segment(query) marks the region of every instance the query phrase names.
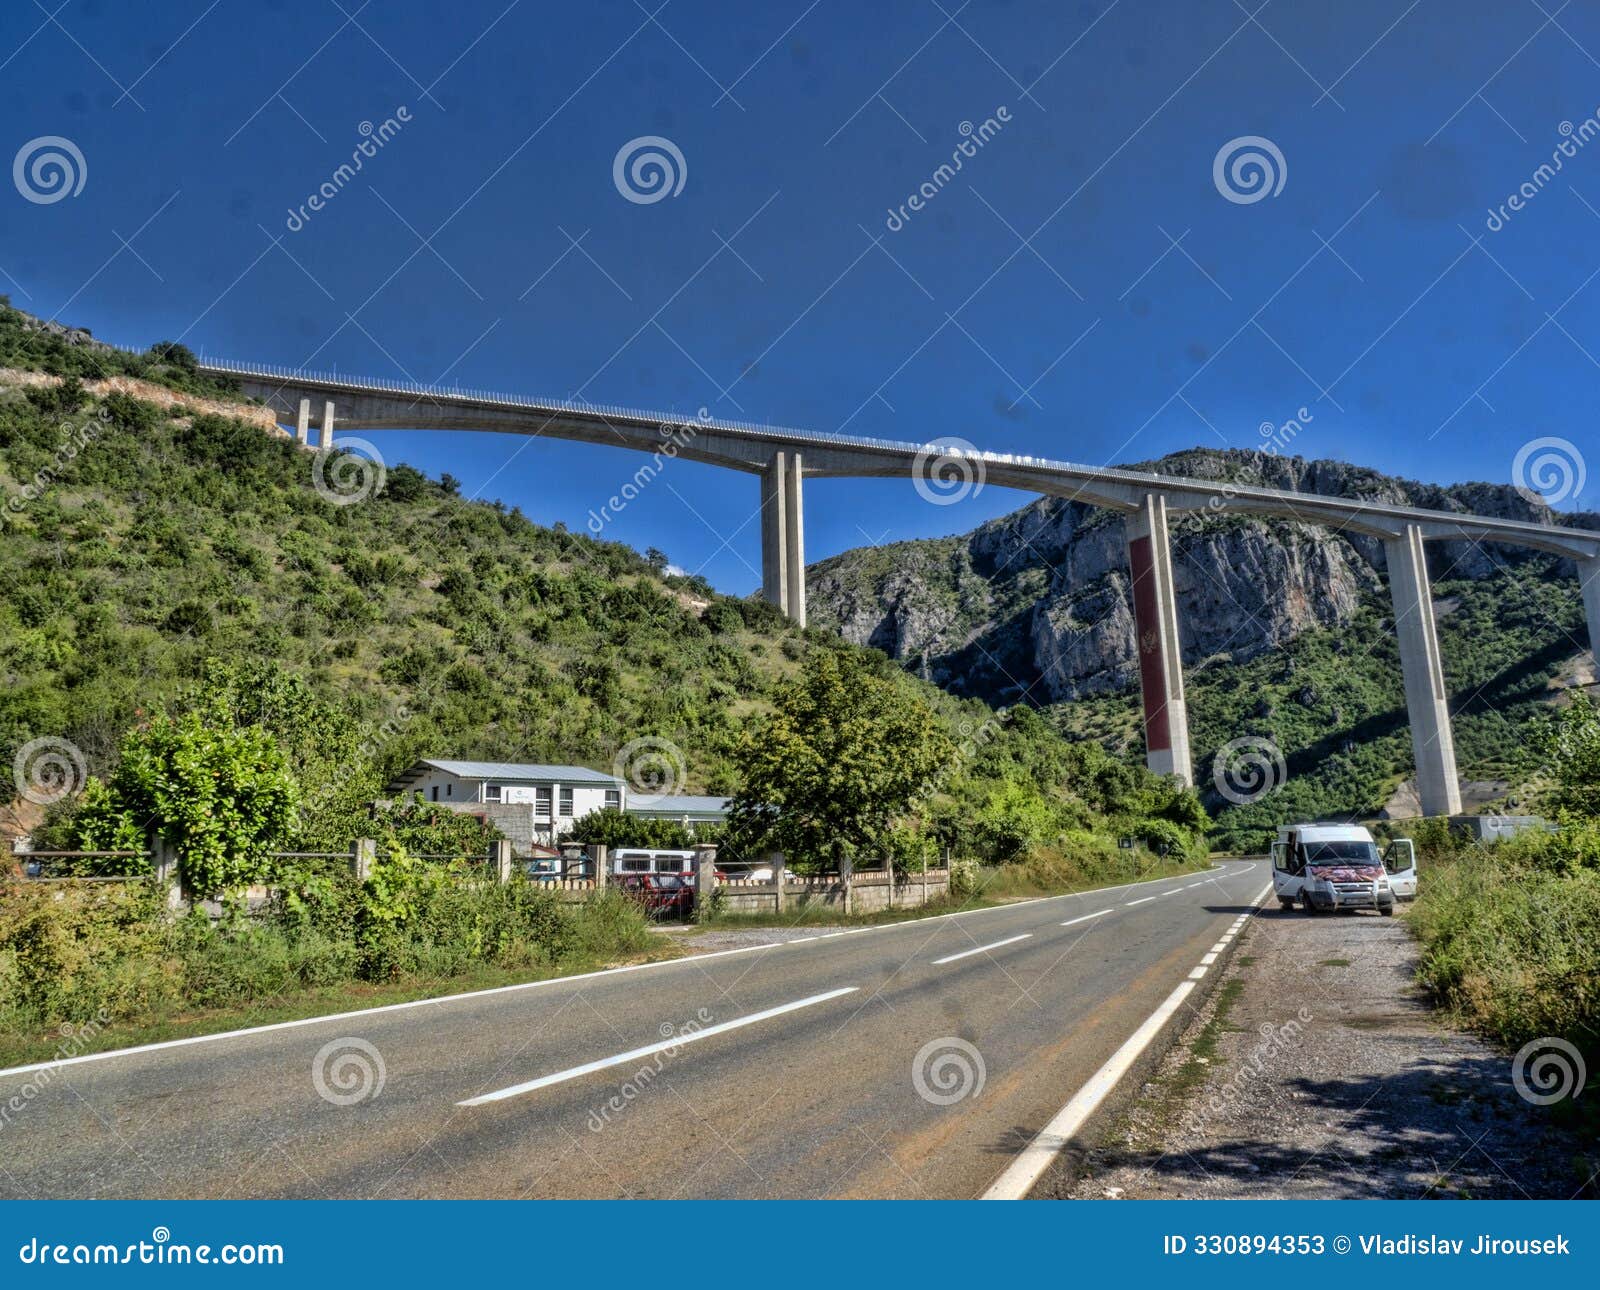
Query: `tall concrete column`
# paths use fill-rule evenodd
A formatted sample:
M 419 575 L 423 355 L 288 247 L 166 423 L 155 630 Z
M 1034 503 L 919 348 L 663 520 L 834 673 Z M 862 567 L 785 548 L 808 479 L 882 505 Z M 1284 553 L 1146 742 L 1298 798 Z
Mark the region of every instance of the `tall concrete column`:
M 309 443 L 310 398 L 302 398 L 299 403 L 296 425 L 296 442 L 303 447 Z
M 1419 526 L 1408 524 L 1400 536 L 1384 540 L 1421 807 L 1424 816 L 1454 815 L 1462 811 L 1449 709 L 1441 662 L 1423 537 Z
M 1157 494 L 1146 494 L 1137 513 L 1125 520 L 1132 577 L 1132 591 L 1142 697 L 1147 766 L 1155 773 L 1176 776 L 1186 787 L 1194 784 L 1189 741 L 1165 499 Z
M 787 458 L 783 450 L 774 453 L 761 478 L 761 517 L 763 598 L 782 609 L 787 609 L 788 591 L 787 511 L 788 505 Z
M 320 446 L 324 451 L 332 446 L 334 429 L 334 402 L 326 401 L 324 405 L 323 416 L 320 428 Z
M 795 452 L 790 455 L 785 476 L 785 532 L 786 590 L 785 607 L 788 617 L 802 629 L 806 624 L 806 601 L 802 481 L 803 471 L 801 453 Z
M 1587 623 L 1591 651 L 1598 669 L 1600 669 L 1600 555 L 1577 562 Z

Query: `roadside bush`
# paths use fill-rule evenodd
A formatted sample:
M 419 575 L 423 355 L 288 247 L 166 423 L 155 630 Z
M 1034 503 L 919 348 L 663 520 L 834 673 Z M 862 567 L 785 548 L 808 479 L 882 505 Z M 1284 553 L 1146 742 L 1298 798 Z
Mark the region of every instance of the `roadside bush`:
M 1419 894 L 1410 921 L 1424 948 L 1419 976 L 1465 1023 L 1511 1047 L 1548 1034 L 1563 1037 L 1591 1055 L 1600 1052 L 1600 874 L 1590 868 L 1565 874 L 1527 860 L 1541 860 L 1554 844 L 1536 834 L 1463 853 L 1436 852 L 1419 867 Z

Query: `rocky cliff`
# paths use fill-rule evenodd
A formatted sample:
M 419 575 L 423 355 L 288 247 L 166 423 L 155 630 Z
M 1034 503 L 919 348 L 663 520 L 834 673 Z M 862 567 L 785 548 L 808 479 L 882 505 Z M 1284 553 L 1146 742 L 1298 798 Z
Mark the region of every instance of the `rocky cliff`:
M 1120 520 L 1109 512 L 1062 499 L 1044 498 L 961 537 L 854 550 L 814 565 L 807 573 L 812 623 L 835 628 L 850 641 L 880 648 L 949 690 L 998 702 L 1043 704 L 1120 691 L 1137 683 L 1136 658 L 1127 555 Z M 1342 626 L 1383 590 L 1384 549 L 1378 540 L 1295 523 L 1232 515 L 1224 507 L 1215 512 L 1173 516 L 1171 530 L 1185 664 L 1244 662 L 1313 628 Z M 1545 522 L 1550 510 L 1509 485 L 1469 484 L 1444 487 L 1391 477 L 1349 464 L 1235 451 L 1193 450 L 1131 467 L 1157 472 Z M 1429 547 L 1435 579 L 1480 579 L 1530 558 L 1520 549 L 1442 542 Z M 1600 528 L 1600 515 L 1565 516 L 1561 522 Z

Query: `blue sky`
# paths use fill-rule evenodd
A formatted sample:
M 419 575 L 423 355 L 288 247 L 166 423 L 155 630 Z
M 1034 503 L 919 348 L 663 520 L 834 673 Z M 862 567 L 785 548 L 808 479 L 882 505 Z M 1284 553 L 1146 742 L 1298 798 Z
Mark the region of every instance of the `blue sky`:
M 1600 141 L 1578 143 L 1600 103 L 1600 12 L 1558 2 L 1143 0 L 1081 4 L 924 0 L 882 4 L 536 3 L 178 0 L 160 6 L 17 0 L 0 14 L 5 157 L 48 135 L 69 139 L 84 159 L 82 191 L 48 202 L 0 185 L 0 287 L 20 306 L 137 346 L 176 335 L 204 353 L 734 417 L 902 439 L 959 436 L 980 446 L 1099 464 L 1143 460 L 1186 447 L 1259 444 L 1259 427 L 1311 412 L 1296 449 L 1434 481 L 1508 480 L 1522 444 L 1561 436 L 1591 457 L 1600 380 Z M 381 452 L 576 529 L 638 464 L 620 450 L 496 437 L 390 433 Z M 755 480 L 679 461 L 606 530 L 740 594 L 757 585 Z M 954 506 L 929 506 L 907 481 L 813 481 L 807 491 L 809 558 L 857 545 L 964 530 L 1027 499 L 990 487 Z M 668 138 L 684 159 L 682 191 L 653 202 L 627 201 L 612 179 L 617 152 L 642 135 Z M 1227 200 L 1213 178 L 1219 149 L 1245 135 L 1268 139 L 1283 158 L 1281 191 L 1254 201 Z M 405 108 L 410 120 L 297 232 L 289 218 L 377 125 Z M 986 119 L 999 128 L 905 221 L 887 220 Z M 1574 127 L 1560 173 L 1533 178 L 1561 142 Z M 1526 182 L 1536 185 L 1520 211 L 1488 217 Z M 1563 504 L 1595 508 L 1593 482 Z

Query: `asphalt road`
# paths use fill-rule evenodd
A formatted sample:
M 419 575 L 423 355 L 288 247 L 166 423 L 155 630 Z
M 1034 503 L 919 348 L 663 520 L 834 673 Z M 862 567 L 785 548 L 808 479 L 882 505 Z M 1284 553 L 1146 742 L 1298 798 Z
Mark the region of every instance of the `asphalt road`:
M 1143 1023 L 1262 889 L 1268 873 L 1258 862 L 1224 862 L 1219 872 L 961 914 L 295 1025 L 0 1077 L 0 1197 L 971 1197 L 982 1193 L 1049 1119 Z

